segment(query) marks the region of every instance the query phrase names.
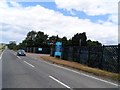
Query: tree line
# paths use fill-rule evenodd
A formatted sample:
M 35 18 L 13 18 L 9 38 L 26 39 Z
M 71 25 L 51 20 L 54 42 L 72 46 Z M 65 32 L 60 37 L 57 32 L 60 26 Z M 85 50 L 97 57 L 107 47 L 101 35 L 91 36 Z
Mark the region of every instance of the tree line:
M 57 35 L 50 36 L 41 31 L 35 32 L 37 31 L 30 31 L 29 33 L 28 31 L 26 38 L 20 43 L 19 44 L 17 47 L 17 48 L 30 47 L 47 47 L 54 46 L 56 42 L 62 42 L 63 46 L 63 47 L 72 46 L 102 46 L 102 44 L 98 41 L 87 40 L 87 37 L 85 32 L 81 33 L 79 33 L 75 34 L 72 38 L 69 39 L 65 36 L 61 38 Z M 12 44 L 12 43 L 7 46 L 11 47 L 15 46 L 15 43 Z

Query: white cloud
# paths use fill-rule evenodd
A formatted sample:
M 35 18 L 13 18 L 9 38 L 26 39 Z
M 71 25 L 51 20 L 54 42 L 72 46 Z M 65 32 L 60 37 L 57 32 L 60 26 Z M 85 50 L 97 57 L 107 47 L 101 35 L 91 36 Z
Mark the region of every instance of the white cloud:
M 86 14 L 91 15 L 96 15 L 109 14 L 107 13 L 111 14 L 115 13 L 119 10 L 117 10 L 118 6 L 118 1 L 120 0 L 55 0 L 55 1 L 59 8 L 62 8 L 68 10 L 72 10 L 73 9 L 79 11 L 84 11 Z
M 19 5 L 17 4 L 19 3 L 13 3 L 17 5 L 12 5 L 15 7 L 8 7 L 5 2 L 2 7 L 0 9 L 0 23 L 3 26 L 2 31 L 3 40 L 7 40 L 3 42 L 5 42 L 11 40 L 15 40 L 18 42 L 19 42 L 23 39 L 24 39 L 28 31 L 34 30 L 38 31 L 40 30 L 50 35 L 57 35 L 57 34 L 62 37 L 65 36 L 66 36 L 69 38 L 71 38 L 74 34 L 79 33 L 86 32 L 89 39 L 96 40 L 97 40 L 105 44 L 113 44 L 117 43 L 117 25 L 113 23 L 108 21 L 106 22 L 102 22 L 102 24 L 94 23 L 92 22 L 88 19 L 80 19 L 76 17 L 69 16 L 65 16 L 62 14 L 58 12 L 56 12 L 52 10 L 47 9 L 38 5 L 33 7 L 23 7 Z M 111 42 L 111 43 L 109 42 L 110 40 Z M 77 4 L 76 2 L 75 4 Z
M 55 0 L 56 4 L 57 4 L 58 8 L 67 10 L 71 12 L 72 15 L 73 13 L 72 11 L 74 10 L 81 11 L 87 14 L 88 15 L 93 16 L 100 15 L 104 15 L 108 14 L 110 15 L 109 20 L 115 22 L 113 23 L 118 23 L 118 4 L 119 0 Z

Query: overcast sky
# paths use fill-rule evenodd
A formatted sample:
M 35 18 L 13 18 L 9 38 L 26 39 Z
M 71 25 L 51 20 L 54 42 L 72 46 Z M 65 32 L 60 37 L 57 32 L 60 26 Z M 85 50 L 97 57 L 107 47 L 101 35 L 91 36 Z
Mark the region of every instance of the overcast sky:
M 61 37 L 65 36 L 69 38 L 70 38 L 75 35 L 73 34 L 79 33 L 86 32 L 88 39 L 100 41 L 103 44 L 117 44 L 118 42 L 118 1 L 120 0 L 49 0 L 45 0 L 46 2 L 41 1 L 41 0 L 34 2 L 33 2 L 29 0 L 26 3 L 25 0 L 22 0 L 22 2 L 14 2 L 18 0 L 9 0 L 9 2 L 5 0 L 2 1 L 0 1 L 0 37 L 2 34 L 2 39 L 1 37 L 0 42 L 9 43 L 9 41 L 13 41 L 11 40 L 17 41 L 17 43 L 21 42 L 26 36 L 27 33 L 32 30 L 38 31 L 42 31 L 51 36 L 54 35 L 58 35 Z

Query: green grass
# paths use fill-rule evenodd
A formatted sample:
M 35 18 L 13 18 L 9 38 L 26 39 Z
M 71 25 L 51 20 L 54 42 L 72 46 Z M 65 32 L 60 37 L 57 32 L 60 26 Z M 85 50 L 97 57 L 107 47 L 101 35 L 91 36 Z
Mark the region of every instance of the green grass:
M 5 48 L 5 46 L 1 44 L 0 45 L 0 51 L 3 51 Z

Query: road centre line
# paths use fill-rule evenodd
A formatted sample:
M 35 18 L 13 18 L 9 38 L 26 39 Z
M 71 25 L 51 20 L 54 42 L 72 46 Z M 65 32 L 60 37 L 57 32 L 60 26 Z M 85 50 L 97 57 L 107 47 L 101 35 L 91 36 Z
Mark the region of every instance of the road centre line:
M 42 61 L 50 65 L 52 65 L 66 70 L 71 71 L 78 74 L 91 78 L 102 82 L 116 86 L 120 86 L 119 85 L 105 80 L 99 78 L 89 75 L 82 73 L 78 72 L 74 70 L 69 69 L 58 65 L 49 63 L 45 61 Z
M 21 59 L 18 55 L 17 58 Z
M 31 64 L 25 61 L 24 62 L 32 67 L 36 67 Z
M 59 83 L 67 88 L 69 88 L 69 89 L 71 88 L 67 85 L 58 80 L 52 76 L 49 76 L 49 77 Z

